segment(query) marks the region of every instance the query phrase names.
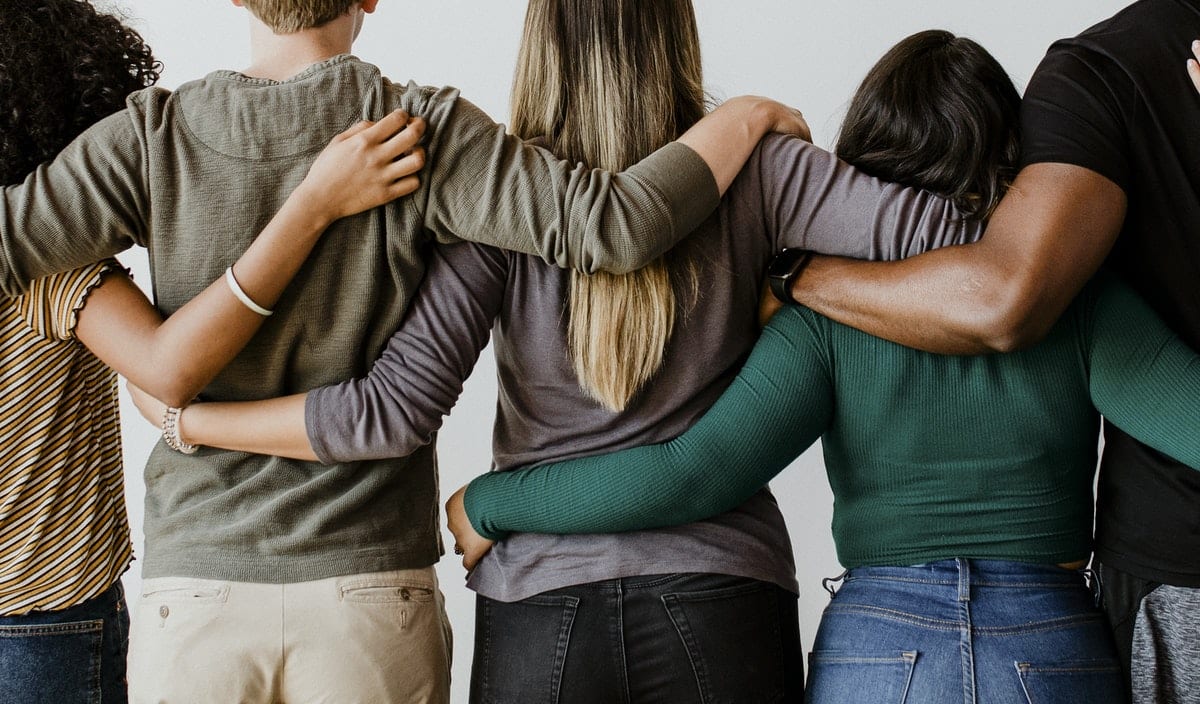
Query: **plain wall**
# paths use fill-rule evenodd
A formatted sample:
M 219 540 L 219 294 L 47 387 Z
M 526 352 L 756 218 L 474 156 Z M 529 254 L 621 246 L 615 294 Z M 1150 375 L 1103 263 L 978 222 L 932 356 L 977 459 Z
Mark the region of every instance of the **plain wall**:
M 1022 89 L 1052 40 L 1077 33 L 1127 4 L 1120 0 L 1016 0 L 1004 3 L 969 0 L 802 2 L 795 0 L 695 0 L 704 54 L 707 89 L 718 99 L 746 93 L 770 96 L 804 110 L 818 145 L 831 148 L 844 107 L 869 66 L 890 46 L 913 31 L 941 27 L 977 40 L 995 54 Z M 525 7 L 520 0 L 444 0 L 422 4 L 384 0 L 367 22 L 354 53 L 381 66 L 393 80 L 453 85 L 498 120 L 506 121 L 510 83 Z M 121 0 L 100 4 L 124 10 L 166 66 L 160 85 L 172 87 L 216 69 L 241 69 L 250 62 L 245 12 L 226 0 Z M 822 577 L 840 574 L 829 533 L 832 501 L 817 448 L 813 448 L 772 484 L 789 524 L 798 565 L 801 625 L 805 646 L 809 646 L 827 597 L 819 584 Z M 440 436 L 441 479 L 444 496 L 488 467 L 495 394 L 495 366 L 489 349 L 484 355 Z M 452 554 L 440 563 L 439 572 L 455 634 L 454 702 L 465 702 L 472 647 L 473 597 L 462 585 L 463 572 Z M 137 554 L 141 555 L 142 467 L 159 434 L 126 401 L 123 407 L 128 500 Z M 144 287 L 149 283 L 144 250 L 122 255 Z M 140 591 L 140 563 L 136 561 L 124 579 L 133 603 Z M 1185 46 L 1178 63 L 1162 70 L 1183 70 Z

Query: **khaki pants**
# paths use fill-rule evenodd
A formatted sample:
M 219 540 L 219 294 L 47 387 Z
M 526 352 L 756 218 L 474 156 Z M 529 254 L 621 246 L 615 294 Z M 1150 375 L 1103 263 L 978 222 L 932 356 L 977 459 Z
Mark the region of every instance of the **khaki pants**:
M 145 579 L 142 595 L 131 608 L 132 621 L 129 663 L 130 701 L 136 704 L 166 702 L 195 704 L 423 703 L 445 704 L 449 699 L 451 633 L 433 567 L 346 576 L 302 583 L 278 585 L 182 578 Z

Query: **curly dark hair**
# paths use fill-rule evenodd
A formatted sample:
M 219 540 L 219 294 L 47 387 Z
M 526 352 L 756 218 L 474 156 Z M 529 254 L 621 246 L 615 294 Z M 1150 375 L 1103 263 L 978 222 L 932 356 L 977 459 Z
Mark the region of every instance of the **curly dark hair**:
M 38 165 L 54 156 L 87 127 L 124 107 L 127 94 L 156 83 L 161 67 L 139 34 L 114 16 L 100 13 L 87 0 L 1 0 L 0 5 L 0 185 L 19 182 Z

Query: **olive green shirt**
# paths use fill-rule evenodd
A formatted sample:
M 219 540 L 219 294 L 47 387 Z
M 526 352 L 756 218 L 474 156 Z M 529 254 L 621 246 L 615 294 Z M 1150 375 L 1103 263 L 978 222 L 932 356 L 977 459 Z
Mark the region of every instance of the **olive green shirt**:
M 104 258 L 137 243 L 149 249 L 156 305 L 166 316 L 207 287 L 239 257 L 305 175 L 313 159 L 335 135 L 361 119 L 376 119 L 399 107 L 428 121 L 428 161 L 416 194 L 332 225 L 257 336 L 202 394 L 208 400 L 248 400 L 292 394 L 366 373 L 401 320 L 425 270 L 425 258 L 432 241 L 474 240 L 535 255 L 560 266 L 625 271 L 647 263 L 696 227 L 718 205 L 717 187 L 702 159 L 687 147 L 673 143 L 622 174 L 589 170 L 522 143 L 451 89 L 392 84 L 371 65 L 342 54 L 280 83 L 222 70 L 170 92 L 151 88 L 131 96 L 127 109 L 95 125 L 21 185 L 7 187 L 0 202 L 0 291 L 16 295 L 34 278 Z M 430 565 L 440 555 L 436 466 L 432 445 L 405 458 L 326 465 L 210 449 L 186 457 L 159 443 L 146 466 L 144 577 L 185 576 L 260 582 L 296 582 L 339 575 Z

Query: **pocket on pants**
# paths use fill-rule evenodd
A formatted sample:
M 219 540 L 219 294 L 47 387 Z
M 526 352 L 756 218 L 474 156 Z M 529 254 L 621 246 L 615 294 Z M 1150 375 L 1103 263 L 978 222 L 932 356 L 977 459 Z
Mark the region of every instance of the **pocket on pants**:
M 707 704 L 768 704 L 782 701 L 785 693 L 785 668 L 801 664 L 786 662 L 780 628 L 782 616 L 779 607 L 777 586 L 747 579 L 745 584 L 712 590 L 665 594 L 662 598 L 666 608 L 691 661 L 703 702 Z
M 144 581 L 140 603 L 182 602 L 199 604 L 224 602 L 228 599 L 229 585 L 218 581 L 183 578 L 157 578 Z
M 11 701 L 26 704 L 60 704 L 64 702 L 100 703 L 102 694 L 101 674 L 104 620 L 97 620 L 36 625 L 0 625 L 0 701 Z
M 811 704 L 851 704 L 856 703 L 905 704 L 918 655 L 918 651 L 895 651 L 861 652 L 827 650 L 812 652 L 809 657 L 809 676 L 805 701 Z
M 561 595 L 557 596 L 537 596 L 514 603 L 504 603 L 481 597 L 477 601 L 475 652 L 472 670 L 471 701 L 476 704 L 558 704 L 564 668 L 572 628 L 580 602 L 578 597 Z
M 1124 684 L 1118 665 L 1108 659 L 1093 659 L 1038 663 L 1019 662 L 1015 663 L 1025 697 L 1030 704 L 1100 704 L 1124 702 Z
M 342 601 L 360 603 L 430 603 L 434 601 L 434 587 L 430 584 L 426 584 L 415 582 L 400 582 L 396 583 L 367 583 L 343 585 L 340 590 Z

